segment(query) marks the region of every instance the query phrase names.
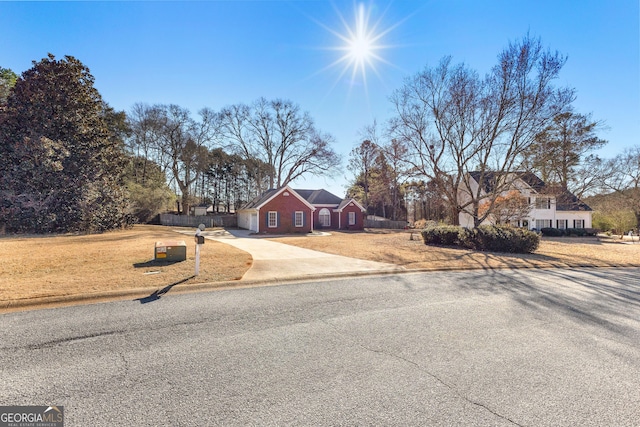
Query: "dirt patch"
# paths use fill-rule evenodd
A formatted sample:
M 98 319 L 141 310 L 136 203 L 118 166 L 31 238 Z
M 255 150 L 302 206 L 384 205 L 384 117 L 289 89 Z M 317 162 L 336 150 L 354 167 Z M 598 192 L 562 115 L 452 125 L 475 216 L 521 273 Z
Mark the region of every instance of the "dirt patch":
M 271 239 L 279 242 L 334 254 L 375 261 L 393 263 L 409 269 L 467 269 L 471 268 L 486 269 L 492 268 L 557 267 L 613 267 L 620 266 L 631 267 L 640 266 L 640 244 L 620 244 L 618 240 L 593 237 L 581 238 L 543 238 L 539 248 L 534 254 L 504 254 L 424 245 L 419 232 L 376 230 L 367 230 L 363 232 L 333 232 L 328 236 L 300 237 L 286 237 Z
M 193 277 L 195 266 L 195 243 L 191 237 L 178 234 L 168 227 L 141 225 L 129 230 L 111 232 L 97 235 L 64 235 L 49 237 L 36 236 L 0 238 L 0 307 L 9 305 L 10 301 L 26 300 L 46 297 L 77 295 L 140 288 L 159 289 L 178 283 L 185 284 L 239 280 L 251 265 L 252 259 L 249 254 L 225 244 L 207 240 L 201 252 L 200 276 Z M 158 263 L 153 261 L 155 242 L 163 240 L 184 240 L 187 245 L 187 261 L 175 263 Z

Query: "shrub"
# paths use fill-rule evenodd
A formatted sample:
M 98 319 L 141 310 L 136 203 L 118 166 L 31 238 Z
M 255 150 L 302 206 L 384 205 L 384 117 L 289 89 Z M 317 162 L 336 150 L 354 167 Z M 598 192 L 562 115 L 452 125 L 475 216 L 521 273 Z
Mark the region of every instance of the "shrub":
M 568 236 L 575 237 L 592 236 L 597 235 L 599 229 L 591 228 L 583 228 L 579 229 L 573 228 L 564 229 L 548 228 L 543 228 L 540 230 L 542 235 L 546 237 L 555 237 Z
M 561 229 L 551 228 L 541 228 L 541 232 L 543 236 L 552 237 L 558 237 L 565 236 L 566 234 L 565 230 Z
M 514 253 L 532 253 L 538 248 L 540 240 L 540 236 L 534 232 L 526 229 L 501 226 L 481 226 L 477 228 L 469 230 L 463 234 L 462 242 L 464 246 L 475 250 Z
M 436 227 L 429 227 L 422 232 L 423 239 L 426 244 L 435 244 L 451 246 L 458 246 L 470 249 L 485 251 L 516 253 L 532 253 L 538 248 L 540 241 L 540 236 L 534 232 L 526 229 L 501 226 L 482 226 L 471 229 L 453 226 L 438 226 Z
M 565 230 L 567 236 L 576 237 L 582 237 L 587 235 L 587 233 L 586 229 L 580 228 L 569 228 Z
M 432 225 L 424 229 L 421 233 L 425 244 L 452 246 L 459 245 L 460 240 L 459 235 L 462 229 L 461 227 L 448 225 Z

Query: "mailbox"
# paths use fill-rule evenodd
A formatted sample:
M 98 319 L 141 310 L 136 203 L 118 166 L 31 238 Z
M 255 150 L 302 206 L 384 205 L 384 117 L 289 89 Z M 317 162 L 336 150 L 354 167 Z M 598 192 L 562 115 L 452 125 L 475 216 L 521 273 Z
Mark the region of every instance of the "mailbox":
M 186 243 L 183 241 L 159 241 L 155 243 L 155 261 L 166 261 L 171 262 L 186 261 Z
M 204 244 L 204 236 L 200 234 L 205 230 L 205 226 L 204 224 L 200 224 L 197 229 L 195 235 L 195 243 L 198 245 Z

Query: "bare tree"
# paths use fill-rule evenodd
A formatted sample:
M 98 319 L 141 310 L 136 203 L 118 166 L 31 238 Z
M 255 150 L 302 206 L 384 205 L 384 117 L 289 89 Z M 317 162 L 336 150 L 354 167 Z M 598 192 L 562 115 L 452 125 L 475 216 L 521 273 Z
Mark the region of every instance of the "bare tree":
M 636 219 L 636 227 L 640 231 L 640 144 L 629 148 L 625 149 L 623 153 L 610 160 L 602 163 L 603 169 L 599 175 L 601 176 L 601 184 L 604 190 L 614 192 L 621 196 L 625 201 L 627 208 L 631 210 L 634 214 Z
M 176 105 L 157 105 L 151 106 L 136 104 L 130 117 L 134 137 L 133 142 L 134 146 L 144 151 L 145 155 L 151 152 L 155 153 L 157 163 L 162 166 L 163 170 L 168 171 L 172 181 L 177 185 L 180 191 L 183 211 L 187 214 L 193 199 L 192 194 L 192 186 L 207 169 L 208 147 L 213 146 L 219 134 L 219 116 L 209 109 L 203 109 L 199 112 L 200 118 L 199 122 L 193 119 L 189 110 Z
M 493 201 L 493 205 L 486 203 L 480 205 L 479 210 L 483 215 L 485 210 L 491 208 L 492 213 L 488 220 L 495 224 L 509 224 L 514 221 L 519 221 L 525 219 L 529 214 L 533 206 L 529 202 L 527 197 L 524 197 L 518 190 L 512 190 L 499 196 Z
M 403 185 L 411 172 L 405 166 L 404 160 L 408 154 L 408 147 L 397 139 L 393 139 L 388 143 L 381 147 L 390 169 L 391 179 L 391 195 L 392 211 L 391 220 L 398 220 L 402 215 L 406 220 L 406 208 L 404 205 L 404 194 Z
M 225 108 L 222 112 L 224 135 L 234 152 L 243 155 L 246 159 L 255 158 L 270 166 L 269 185 L 273 188 L 283 186 L 298 178 L 309 175 L 319 175 L 333 171 L 340 163 L 340 157 L 332 150 L 333 137 L 316 129 L 309 114 L 301 111 L 299 106 L 290 101 L 277 99 L 270 101 L 260 98 L 250 106 L 240 104 Z
M 370 174 L 379 151 L 379 146 L 367 138 L 363 142 L 351 150 L 349 157 L 349 163 L 348 168 L 358 180 L 358 176 L 362 181 L 361 185 L 363 194 L 362 202 L 367 211 L 370 203 L 369 196 Z
M 131 129 L 131 135 L 127 142 L 127 146 L 128 150 L 140 159 L 138 163 L 140 167 L 133 168 L 132 173 L 135 182 L 144 185 L 147 180 L 147 171 L 155 165 L 160 163 L 161 153 L 157 141 L 161 126 L 164 121 L 162 117 L 162 110 L 157 106 L 150 106 L 140 103 L 135 103 L 128 115 L 128 119 Z
M 606 194 L 598 194 L 587 198 L 585 201 L 593 210 L 593 226 L 599 230 L 611 232 L 622 236 L 625 232 L 636 226 L 636 218 L 625 197 L 618 193 L 614 192 L 610 192 Z
M 564 56 L 543 49 L 540 40 L 528 36 L 510 45 L 498 57 L 498 64 L 483 78 L 463 64 L 453 65 L 450 57 L 444 58 L 436 68 L 428 68 L 406 81 L 403 87 L 390 97 L 397 115 L 390 121 L 390 130 L 394 138 L 407 145 L 410 154 L 406 160 L 418 175 L 434 183 L 451 208 L 455 222 L 462 211 L 469 213 L 477 226 L 492 213 L 490 209 L 480 214 L 478 207 L 487 199 L 494 199 L 509 189 L 517 175 L 511 173 L 520 170 L 523 155 L 550 121 L 571 99 L 571 90 L 555 90 L 551 84 L 566 61 Z M 480 172 L 480 185 L 474 187 L 468 174 L 473 171 Z M 501 176 L 487 194 L 485 180 L 489 177 Z
M 405 186 L 408 199 L 408 207 L 412 212 L 411 218 L 414 222 L 420 220 L 439 221 L 445 221 L 450 213 L 450 209 L 444 201 L 435 187 L 431 182 L 419 181 L 408 181 Z

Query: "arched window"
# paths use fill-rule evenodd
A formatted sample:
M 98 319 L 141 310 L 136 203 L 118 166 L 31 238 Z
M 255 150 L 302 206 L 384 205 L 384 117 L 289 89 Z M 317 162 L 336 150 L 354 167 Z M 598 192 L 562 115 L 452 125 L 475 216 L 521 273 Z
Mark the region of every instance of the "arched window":
M 331 224 L 331 215 L 329 209 L 326 208 L 322 208 L 319 213 L 319 221 L 321 226 L 324 227 L 329 227 Z

